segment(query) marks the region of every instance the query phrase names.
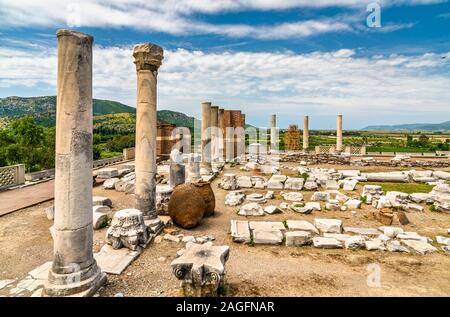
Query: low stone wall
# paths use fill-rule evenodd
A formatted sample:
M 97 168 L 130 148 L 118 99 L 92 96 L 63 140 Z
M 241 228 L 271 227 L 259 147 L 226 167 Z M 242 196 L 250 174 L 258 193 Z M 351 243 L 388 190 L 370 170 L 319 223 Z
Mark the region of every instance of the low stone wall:
M 410 167 L 433 168 L 445 168 L 450 167 L 450 160 L 446 159 L 442 159 L 423 161 L 411 160 L 413 159 L 398 161 L 391 160 L 387 161 L 378 160 L 367 158 L 361 158 L 352 160 L 349 155 L 316 154 L 292 153 L 282 155 L 279 162 L 299 162 L 303 161 L 309 164 L 322 164 L 345 165 L 370 166 L 402 167 Z
M 30 181 L 36 181 L 44 179 L 53 178 L 55 174 L 55 170 L 53 169 L 47 169 L 49 170 L 45 170 L 26 174 L 25 176 L 25 180 Z M 107 166 L 113 164 L 119 163 L 125 160 L 123 155 L 122 155 L 115 157 L 111 158 L 98 160 L 93 162 L 93 168 L 97 168 Z
M 124 160 L 133 160 L 135 157 L 135 149 L 134 147 L 132 148 L 124 148 L 123 151 L 123 156 Z
M 23 184 L 25 181 L 25 165 L 23 164 L 18 164 L 16 165 L 8 166 L 4 167 L 0 167 L 0 189 L 4 189 L 13 186 Z

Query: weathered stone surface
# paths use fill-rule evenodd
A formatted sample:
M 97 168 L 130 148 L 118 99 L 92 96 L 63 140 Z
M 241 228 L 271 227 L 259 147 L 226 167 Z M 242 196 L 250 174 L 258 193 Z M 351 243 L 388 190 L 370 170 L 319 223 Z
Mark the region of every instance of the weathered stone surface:
M 259 230 L 255 229 L 254 231 L 253 229 L 253 243 L 258 244 L 281 244 L 283 240 L 283 235 L 282 231 L 276 229 L 270 230 Z
M 314 226 L 318 228 L 320 232 L 325 233 L 323 232 L 330 233 L 341 233 L 342 231 L 342 221 L 337 219 L 325 219 L 317 218 L 315 219 L 314 220 Z
M 318 183 L 317 185 L 316 181 L 310 180 L 306 180 L 304 184 L 304 190 L 308 190 L 310 191 L 317 190 L 318 188 Z
M 265 196 L 266 199 L 274 199 L 275 197 L 274 191 L 269 190 L 269 192 L 268 190 Z
M 248 221 L 231 220 L 231 235 L 234 242 L 240 242 L 249 243 L 251 240 L 249 225 Z
M 98 253 L 93 254 L 95 258 L 102 271 L 106 273 L 118 275 L 122 274 L 125 269 L 140 255 L 141 249 L 139 248 L 135 251 L 125 248 L 117 249 L 113 249 L 109 244 L 105 244 Z
M 436 248 L 427 242 L 426 241 L 410 240 L 401 240 L 401 243 L 408 247 L 417 253 L 422 254 L 432 253 L 437 251 L 437 248 Z
M 344 232 L 347 233 L 351 233 L 366 236 L 378 236 L 380 233 L 378 229 L 373 228 L 369 228 L 351 227 L 346 227 L 348 226 L 344 227 Z
M 342 175 L 343 178 L 356 177 L 360 176 L 361 174 L 360 170 L 338 170 Z
M 386 243 L 386 247 L 388 251 L 393 252 L 405 252 L 409 253 L 410 252 L 409 249 L 404 246 L 403 247 L 399 241 L 389 241 L 387 242 Z
M 345 240 L 344 244 L 346 249 L 356 250 L 357 249 L 365 247 L 365 240 L 363 236 L 353 236 Z
M 282 175 L 273 175 L 269 180 L 267 184 L 267 188 L 270 189 L 283 189 L 284 187 L 284 182 L 286 181 L 287 177 L 288 176 Z
M 268 206 L 264 208 L 264 212 L 266 212 L 268 214 L 275 214 L 282 213 L 282 210 L 276 206 L 271 205 L 269 206 Z
M 299 246 L 308 245 L 312 243 L 312 236 L 311 232 L 305 231 L 291 231 L 285 233 L 285 242 L 286 246 Z
M 313 243 L 314 247 L 318 248 L 333 249 L 342 248 L 342 243 L 336 239 L 335 238 L 319 237 L 314 237 L 313 239 Z
M 108 215 L 109 214 L 100 212 L 94 211 L 93 212 L 93 229 L 96 230 L 100 229 L 106 226 L 108 222 Z M 106 206 L 101 206 L 104 207 Z
M 240 208 L 238 215 L 247 216 L 262 216 L 264 215 L 264 211 L 262 207 L 257 203 L 250 203 L 242 206 Z
M 310 206 L 307 206 L 303 203 L 298 202 L 290 205 L 289 208 L 296 212 L 304 214 L 308 214 L 312 212 L 315 209 Z
M 96 175 L 102 178 L 111 178 L 119 176 L 118 169 L 113 167 L 109 167 L 107 168 L 103 168 L 98 170 Z
M 381 186 L 377 185 L 364 185 L 363 187 L 362 196 L 370 197 L 375 198 L 373 197 L 378 198 L 384 194 L 384 193 Z M 372 202 L 368 200 L 368 204 Z
M 325 183 L 325 188 L 331 190 L 338 190 L 340 187 L 337 181 L 335 180 L 326 180 Z
M 106 189 L 115 189 L 115 187 L 116 183 L 120 181 L 120 179 L 115 177 L 107 179 L 103 183 L 103 188 Z
M 383 241 L 379 239 L 373 239 L 369 240 L 366 240 L 364 243 L 366 250 L 370 251 L 377 250 L 386 250 L 386 248 Z
M 93 206 L 101 205 L 105 206 L 112 207 L 112 201 L 108 197 L 98 196 L 93 196 Z
M 284 200 L 290 201 L 299 202 L 303 201 L 303 195 L 302 193 L 294 192 L 288 192 L 286 193 L 281 193 L 281 197 L 282 196 Z
M 350 199 L 343 204 L 351 210 L 358 209 L 362 208 L 361 207 L 361 203 L 362 204 L 361 200 L 357 199 Z
M 338 201 L 336 200 L 329 200 L 325 205 L 325 209 L 328 210 L 337 211 L 341 210 L 341 207 Z
M 284 189 L 295 190 L 302 190 L 304 182 L 304 179 L 302 178 L 293 178 L 289 177 L 286 181 L 284 185 Z
M 319 234 L 319 230 L 312 224 L 309 222 L 305 220 L 287 220 L 287 225 L 289 230 L 300 231 L 306 231 L 311 232 L 317 234 Z
M 437 243 L 441 244 L 448 245 L 450 246 L 450 238 L 448 238 L 441 236 L 436 236 L 436 239 Z
M 319 202 L 307 202 L 305 205 L 306 208 L 311 208 L 314 212 L 314 210 L 321 211 L 321 206 Z
M 148 230 L 145 224 L 142 212 L 136 209 L 125 209 L 116 212 L 106 233 L 106 242 L 111 245 L 114 249 L 118 249 L 125 247 L 131 250 L 135 251 L 140 244 L 145 245 L 149 239 Z
M 405 232 L 401 233 L 398 233 L 396 237 L 397 239 L 406 240 L 413 240 L 426 242 L 428 241 L 427 237 L 422 236 L 420 235 L 416 232 Z
M 323 233 L 323 236 L 327 238 L 333 238 L 341 242 L 345 242 L 348 239 L 352 237 L 352 236 L 348 234 L 336 233 Z
M 450 179 L 450 172 L 440 171 L 434 171 L 432 176 L 437 178 L 449 181 Z
M 406 183 L 410 181 L 409 176 L 410 175 L 400 172 L 381 172 L 377 173 L 363 173 L 362 176 L 366 177 L 367 181 L 376 182 L 402 182 Z
M 53 205 L 51 206 L 46 208 L 45 211 L 46 215 L 48 220 L 54 220 L 55 210 L 54 206 Z
M 254 193 L 247 195 L 246 198 L 247 201 L 259 203 L 263 204 L 267 202 L 267 201 L 263 195 L 258 193 Z
M 211 242 L 203 244 L 197 244 L 188 242 L 182 255 L 171 262 L 173 273 L 177 279 L 182 280 L 181 285 L 185 296 L 205 297 L 212 296 L 218 296 L 218 287 L 223 284 L 226 272 L 225 265 L 229 257 L 230 248 L 227 246 L 213 246 Z
M 410 194 L 410 200 L 416 203 L 424 203 L 431 204 L 434 202 L 434 198 L 432 194 L 428 193 L 414 193 Z
M 239 188 L 252 188 L 253 186 L 251 179 L 249 176 L 241 176 L 237 178 L 237 184 Z
M 239 205 L 243 203 L 245 198 L 245 194 L 243 192 L 239 191 L 233 191 L 226 195 L 224 204 L 230 206 L 235 206 Z
M 343 186 L 343 190 L 347 191 L 351 191 L 355 190 L 357 183 L 358 185 L 358 180 L 354 179 L 346 179 L 342 181 Z
M 206 208 L 205 207 L 204 217 L 208 217 L 214 214 L 215 208 L 215 196 L 213 191 L 209 182 L 199 181 L 194 183 L 193 184 L 203 198 L 204 199 Z
M 430 193 L 434 198 L 435 199 L 434 206 L 436 211 L 447 212 L 445 213 L 450 213 L 450 185 L 448 184 L 437 184 Z
M 265 231 L 278 230 L 287 230 L 282 222 L 257 221 L 250 221 L 249 224 L 250 229 L 253 230 Z
M 322 201 L 326 201 L 330 200 L 330 193 L 326 192 L 316 192 L 312 195 L 311 200 L 311 201 L 315 201 L 317 202 Z

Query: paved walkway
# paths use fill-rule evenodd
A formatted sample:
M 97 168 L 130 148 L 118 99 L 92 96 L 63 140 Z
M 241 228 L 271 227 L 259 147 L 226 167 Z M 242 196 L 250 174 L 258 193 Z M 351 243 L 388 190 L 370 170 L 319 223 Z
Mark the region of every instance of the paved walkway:
M 51 180 L 37 184 L 17 189 L 4 191 L 0 192 L 0 217 L 7 214 L 23 208 L 29 207 L 37 204 L 54 198 L 54 180 Z

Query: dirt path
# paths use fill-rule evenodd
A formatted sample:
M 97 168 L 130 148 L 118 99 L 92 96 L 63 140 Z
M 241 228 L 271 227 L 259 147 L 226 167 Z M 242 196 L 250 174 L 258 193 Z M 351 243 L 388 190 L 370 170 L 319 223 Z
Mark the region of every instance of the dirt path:
M 216 237 L 215 245 L 225 244 L 231 247 L 230 259 L 227 264 L 228 295 L 233 296 L 411 296 L 450 296 L 450 256 L 440 253 L 425 255 L 399 254 L 379 251 L 321 250 L 310 247 L 262 246 L 253 247 L 243 244 L 232 243 L 229 233 L 230 219 L 247 219 L 236 214 L 236 208 L 224 206 L 224 198 L 227 192 L 217 188 L 218 178 L 213 183 L 213 188 L 216 195 L 216 212 L 214 216 L 204 219 L 200 226 L 192 230 L 179 229 L 179 234 L 199 236 L 207 234 Z M 48 202 L 13 213 L 0 218 L 0 279 L 23 278 L 30 270 L 52 258 L 52 242 L 48 228 L 53 224 L 46 219 L 44 209 L 53 202 Z M 174 278 L 170 268 L 170 262 L 174 259 L 176 251 L 183 247 L 183 243 L 163 241 L 149 246 L 136 261 L 120 276 L 108 275 L 108 285 L 100 291 L 100 296 L 111 296 L 119 292 L 127 296 L 179 296 L 179 281 Z M 356 213 L 325 211 L 304 215 L 288 211 L 282 214 L 248 218 L 248 220 L 280 221 L 288 219 L 303 219 L 311 221 L 317 217 L 342 219 L 345 225 L 377 228 L 381 224 L 365 218 L 371 206 L 365 206 Z M 408 213 L 411 224 L 402 227 L 407 231 L 415 231 L 426 236 L 445 235 L 446 228 L 450 228 L 450 215 L 441 213 L 431 212 L 427 209 L 422 213 Z M 115 211 L 132 205 L 132 196 L 96 187 L 93 194 L 111 197 Z M 373 264 L 378 265 L 381 273 L 381 287 L 369 287 L 367 281 Z M 94 231 L 94 251 L 98 251 L 103 243 L 106 229 Z M 235 169 L 228 169 L 227 172 L 246 174 Z M 268 201 L 268 204 L 279 204 L 280 199 Z M 303 192 L 308 202 L 311 193 Z M 356 196 L 361 191 L 357 190 L 349 195 Z M 254 190 L 248 192 L 266 192 Z
M 50 180 L 45 182 L 17 189 L 9 190 L 4 191 L 0 192 L 0 217 L 7 214 L 15 211 L 21 209 L 46 201 L 53 199 L 54 195 L 54 180 Z

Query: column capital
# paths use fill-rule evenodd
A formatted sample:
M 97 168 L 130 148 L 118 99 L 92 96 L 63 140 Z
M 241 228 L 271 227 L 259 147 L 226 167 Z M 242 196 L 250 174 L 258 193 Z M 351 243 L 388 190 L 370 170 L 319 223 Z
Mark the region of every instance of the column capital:
M 161 65 L 163 57 L 164 50 L 159 46 L 151 43 L 145 43 L 143 44 L 139 44 L 135 46 L 133 52 L 134 62 L 136 66 L 136 71 L 145 70 L 157 71 Z

